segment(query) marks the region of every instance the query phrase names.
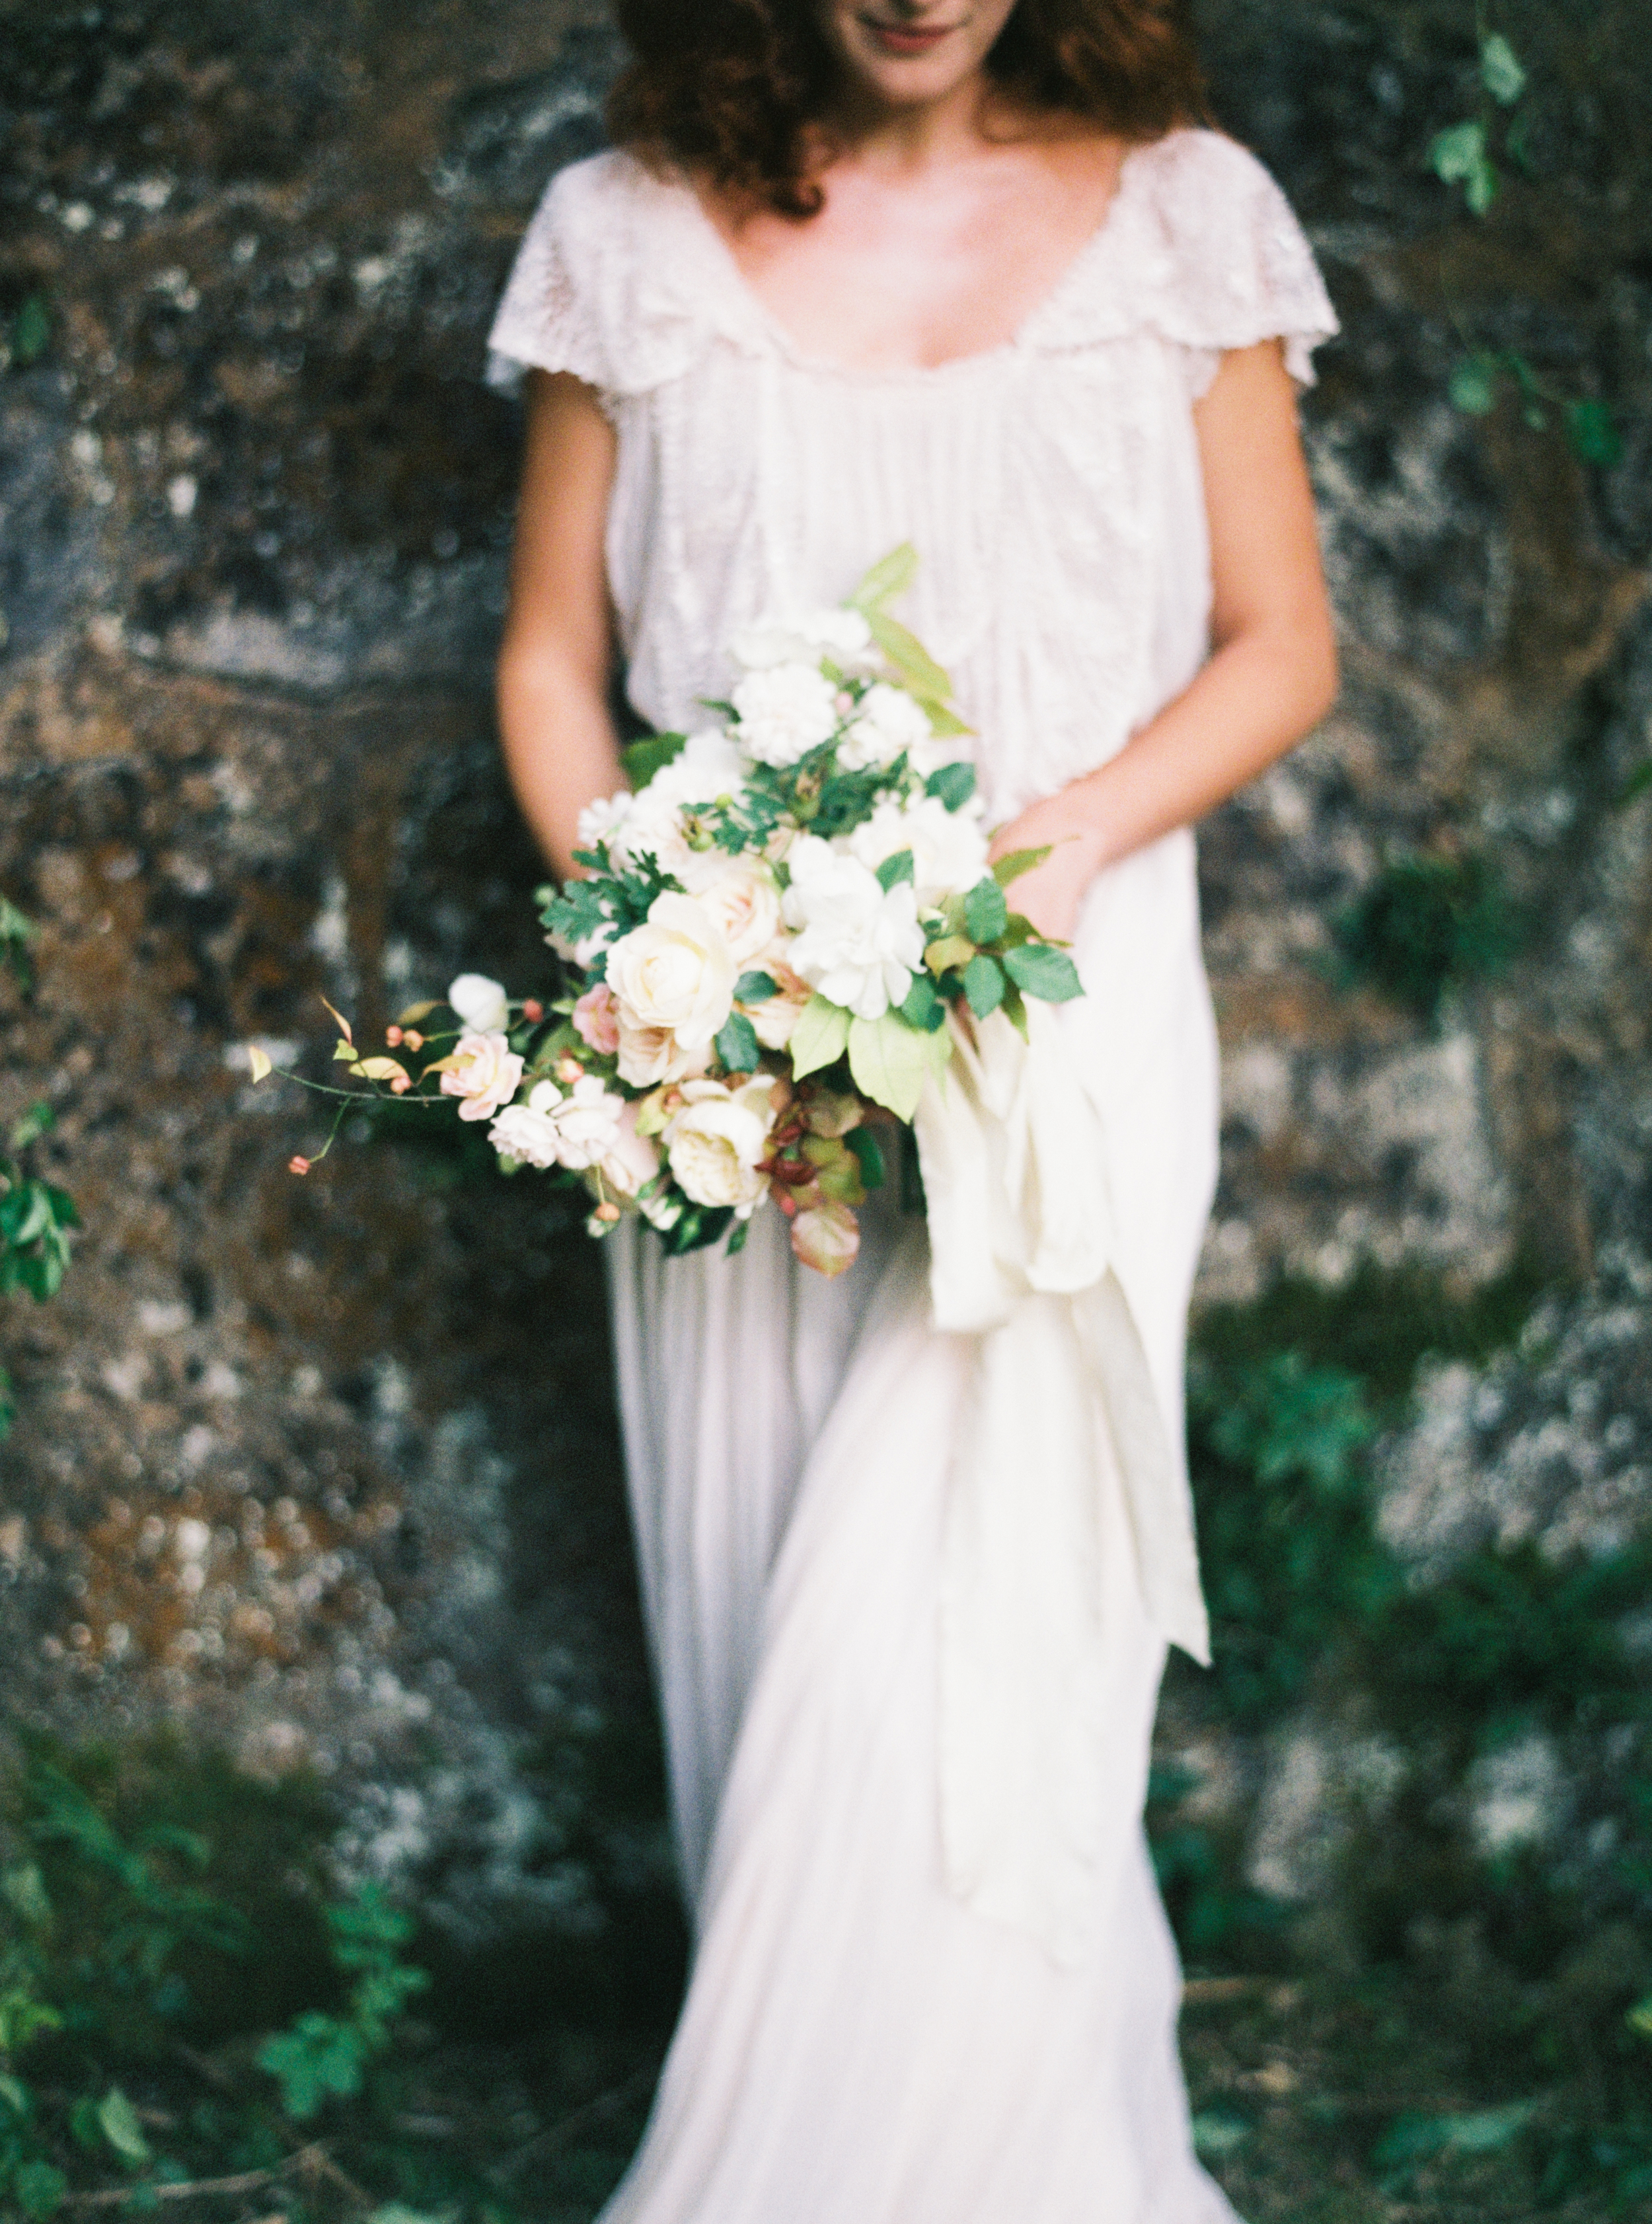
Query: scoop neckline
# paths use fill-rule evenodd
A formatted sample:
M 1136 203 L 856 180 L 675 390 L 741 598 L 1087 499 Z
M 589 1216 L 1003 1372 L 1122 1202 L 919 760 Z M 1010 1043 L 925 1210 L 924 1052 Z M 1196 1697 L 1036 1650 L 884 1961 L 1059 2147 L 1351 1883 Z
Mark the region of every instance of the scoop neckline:
M 855 383 L 875 384 L 936 382 L 1025 354 L 1043 323 L 1056 313 L 1113 238 L 1127 186 L 1138 161 L 1161 142 L 1127 144 L 1119 163 L 1113 190 L 1102 214 L 1055 281 L 1006 338 L 988 347 L 948 357 L 932 364 L 858 366 L 815 354 L 803 344 L 757 293 L 690 179 L 679 171 L 668 180 L 686 207 L 729 293 L 776 351 L 796 368 L 814 375 Z

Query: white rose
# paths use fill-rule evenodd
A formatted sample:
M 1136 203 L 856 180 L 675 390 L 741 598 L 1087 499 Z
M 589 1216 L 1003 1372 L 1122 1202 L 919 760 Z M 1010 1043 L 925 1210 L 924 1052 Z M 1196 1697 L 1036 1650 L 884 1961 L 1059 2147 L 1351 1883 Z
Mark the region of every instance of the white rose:
M 833 607 L 789 620 L 763 622 L 741 629 L 731 646 L 735 660 L 747 671 L 766 670 L 785 664 L 817 665 L 824 656 L 847 675 L 867 673 L 876 668 L 877 654 L 868 623 L 858 610 Z
M 466 1032 L 449 1056 L 451 1062 L 441 1077 L 441 1092 L 463 1099 L 457 1110 L 461 1121 L 472 1121 L 492 1118 L 513 1097 L 523 1074 L 522 1057 L 510 1052 L 506 1034 L 495 1029 L 485 1033 Z
M 771 1077 L 762 1076 L 735 1090 L 712 1080 L 693 1080 L 684 1084 L 684 1104 L 668 1124 L 664 1134 L 672 1173 L 685 1194 L 695 1203 L 714 1207 L 728 1205 L 747 1215 L 763 1197 L 767 1179 L 759 1167 L 767 1154 L 772 1115 L 770 1105 Z
M 697 900 L 718 927 L 737 967 L 742 967 L 767 946 L 780 926 L 780 894 L 772 871 L 760 858 L 747 855 L 730 861 L 725 853 L 717 853 L 722 869 L 717 877 L 697 888 Z
M 671 1029 L 683 1050 L 693 1052 L 709 1046 L 731 1010 L 737 969 L 721 932 L 705 907 L 692 897 L 669 892 L 654 899 L 646 923 L 617 940 L 608 951 L 607 978 L 619 1007 L 622 1039 L 625 1027 Z
M 577 822 L 577 846 L 583 850 L 596 850 L 604 840 L 614 842 L 632 811 L 635 799 L 629 791 L 621 791 L 609 797 L 592 799 L 580 812 Z
M 949 811 L 938 798 L 925 796 L 905 802 L 886 798 L 848 838 L 851 854 L 873 870 L 886 858 L 909 848 L 913 853 L 915 891 L 920 909 L 936 907 L 949 894 L 965 892 L 979 881 L 987 870 L 989 843 L 982 824 L 982 805 L 974 798 L 957 812 Z
M 742 777 L 741 761 L 735 746 L 721 730 L 709 730 L 690 737 L 681 752 L 633 798 L 611 842 L 610 852 L 621 863 L 633 863 L 642 854 L 653 855 L 662 869 L 688 884 L 698 867 L 701 854 L 690 849 L 684 826 L 684 813 L 738 789 Z
M 621 1007 L 617 1060 L 619 1077 L 634 1088 L 646 1089 L 703 1071 L 709 1060 L 709 1046 L 697 1051 L 685 1050 L 671 1028 L 638 1026 L 627 1020 Z
M 489 1129 L 489 1140 L 501 1155 L 543 1170 L 558 1162 L 558 1139 L 555 1126 L 543 1113 L 526 1104 L 511 1104 L 500 1112 Z
M 463 974 L 451 981 L 447 992 L 448 1003 L 468 1029 L 482 1033 L 504 1029 L 508 1025 L 508 1001 L 502 984 L 479 974 Z
M 838 763 L 853 769 L 891 763 L 905 752 L 915 760 L 925 753 L 934 736 L 928 715 L 910 694 L 881 680 L 874 684 L 861 698 L 838 750 Z
M 818 669 L 804 663 L 787 663 L 751 672 L 736 685 L 732 698 L 739 721 L 733 737 L 751 759 L 775 767 L 791 766 L 814 748 L 830 739 L 838 723 L 835 689 Z
M 587 1074 L 577 1080 L 566 1092 L 548 1078 L 536 1084 L 526 1102 L 530 1113 L 545 1118 L 555 1132 L 557 1162 L 571 1170 L 583 1171 L 598 1163 L 618 1145 L 626 1100 L 608 1091 L 600 1076 Z
M 824 997 L 866 1020 L 874 1020 L 905 998 L 913 972 L 921 962 L 925 937 L 917 919 L 915 890 L 908 882 L 885 892 L 871 869 L 854 856 L 839 852 L 817 837 L 806 836 L 794 843 L 787 858 L 792 878 L 782 907 L 788 924 L 799 930 L 788 954 L 791 969 Z

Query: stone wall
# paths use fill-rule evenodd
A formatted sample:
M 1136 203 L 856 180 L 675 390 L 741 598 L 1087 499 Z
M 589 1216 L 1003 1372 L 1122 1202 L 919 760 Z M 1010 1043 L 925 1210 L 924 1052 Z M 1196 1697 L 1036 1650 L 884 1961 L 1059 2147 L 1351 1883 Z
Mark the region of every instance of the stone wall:
M 655 1792 L 592 1793 L 647 1713 L 607 1380 L 599 1262 L 542 1192 L 401 1141 L 344 1137 L 307 1182 L 284 1169 L 321 1131 L 296 1088 L 248 1084 L 246 1042 L 290 1065 L 325 1033 L 324 994 L 372 1027 L 467 964 L 528 978 L 535 867 L 495 766 L 489 697 L 518 437 L 513 408 L 479 384 L 482 333 L 517 235 L 551 170 L 596 144 L 612 41 L 581 2 L 121 0 L 94 9 L 0 5 L 0 316 L 41 294 L 51 316 L 45 354 L 0 375 L 0 888 L 41 924 L 33 996 L 0 989 L 0 1115 L 45 1096 L 58 1114 L 48 1154 L 87 1223 L 69 1281 L 49 1309 L 9 1303 L 3 1333 L 21 1411 L 0 1462 L 0 1646 L 15 1715 L 105 1735 L 180 1718 L 268 1772 L 307 1766 L 339 1786 L 354 1862 L 426 1867 L 439 1912 L 463 1938 L 544 1921 L 578 1928 L 661 1863 Z M 1649 747 L 1648 210 L 1635 80 L 1584 79 L 1563 31 L 1544 58 L 1568 100 L 1546 187 L 1512 186 L 1491 225 L 1472 224 L 1422 167 L 1430 132 L 1461 112 L 1472 67 L 1467 8 L 1208 1 L 1202 12 L 1222 117 L 1271 161 L 1309 224 L 1346 326 L 1305 412 L 1347 674 L 1342 704 L 1306 747 L 1214 818 L 1203 840 L 1208 953 L 1227 1053 L 1224 1178 L 1202 1281 L 1206 1298 L 1249 1298 L 1283 1268 L 1334 1284 L 1364 1258 L 1427 1260 L 1465 1290 L 1525 1258 L 1553 1279 L 1626 1273 L 1645 1241 L 1649 801 L 1619 811 L 1614 796 Z M 1428 1019 L 1362 984 L 1335 928 L 1397 854 L 1487 856 L 1524 940 L 1497 977 L 1453 981 Z M 1617 468 L 1591 472 L 1511 408 L 1471 421 L 1447 399 L 1460 315 L 1579 385 L 1609 381 L 1630 435 Z M 1460 1525 L 1494 1455 L 1462 1381 L 1437 1384 L 1394 1488 L 1421 1537 Z M 1596 9 L 1599 36 L 1651 29 L 1643 4 Z

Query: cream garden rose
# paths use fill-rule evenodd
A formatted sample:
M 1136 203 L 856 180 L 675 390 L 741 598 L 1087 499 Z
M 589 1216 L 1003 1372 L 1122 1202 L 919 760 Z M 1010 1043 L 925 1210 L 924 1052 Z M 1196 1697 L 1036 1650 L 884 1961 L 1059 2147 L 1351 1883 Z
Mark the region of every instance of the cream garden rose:
M 760 1167 L 768 1151 L 773 1083 L 769 1076 L 758 1076 L 736 1087 L 709 1078 L 687 1081 L 682 1088 L 683 1103 L 663 1131 L 672 1173 L 687 1197 L 709 1207 L 731 1207 L 744 1216 L 763 1198 L 767 1178 Z
M 730 1013 L 738 968 L 712 913 L 694 897 L 667 892 L 653 900 L 646 923 L 612 944 L 608 954 L 607 978 L 619 1008 L 621 1046 L 627 1029 L 668 1029 L 683 1052 L 703 1050 L 710 1045 Z
M 772 872 L 760 857 L 744 856 L 732 860 L 718 877 L 697 889 L 697 900 L 720 930 L 737 967 L 745 967 L 770 945 L 781 925 L 780 893 Z

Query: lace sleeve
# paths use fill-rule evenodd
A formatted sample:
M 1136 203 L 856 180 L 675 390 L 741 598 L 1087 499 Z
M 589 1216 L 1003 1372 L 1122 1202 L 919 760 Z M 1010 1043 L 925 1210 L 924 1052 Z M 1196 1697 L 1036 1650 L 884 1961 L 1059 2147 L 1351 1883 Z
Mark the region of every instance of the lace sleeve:
M 1215 132 L 1185 130 L 1157 147 L 1152 199 L 1159 250 L 1158 322 L 1164 332 L 1192 350 L 1203 390 L 1226 351 L 1276 338 L 1283 340 L 1287 368 L 1301 384 L 1313 383 L 1312 350 L 1338 332 L 1338 322 L 1302 229 L 1272 177 L 1248 151 Z
M 520 246 L 489 337 L 487 382 L 514 392 L 526 368 L 571 372 L 606 395 L 614 388 L 613 367 L 604 345 L 599 303 L 591 287 L 580 285 L 577 272 L 595 243 L 588 239 L 590 209 L 580 167 L 557 175 L 545 193 Z

